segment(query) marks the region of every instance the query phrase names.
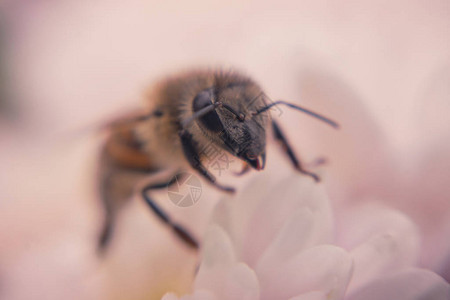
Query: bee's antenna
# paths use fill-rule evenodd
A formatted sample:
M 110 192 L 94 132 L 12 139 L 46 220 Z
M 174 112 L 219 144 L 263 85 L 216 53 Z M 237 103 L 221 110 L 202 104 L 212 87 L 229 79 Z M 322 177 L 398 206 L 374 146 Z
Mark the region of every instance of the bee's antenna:
M 244 121 L 245 117 L 242 113 L 239 113 L 235 111 L 232 107 L 228 105 L 223 103 L 222 106 L 222 107 L 226 109 L 235 115 L 239 121 Z
M 196 119 L 202 117 L 212 111 L 216 109 L 217 107 L 222 106 L 222 102 L 217 102 L 210 104 L 199 110 L 186 119 L 181 122 L 181 125 L 183 129 L 185 128 L 192 122 Z
M 253 113 L 253 115 L 257 115 L 268 110 L 272 107 L 276 105 L 282 104 L 294 109 L 296 109 L 316 118 L 326 123 L 335 128 L 339 128 L 339 124 L 332 120 L 326 117 L 307 109 L 284 101 L 279 101 L 273 102 L 267 105 Z

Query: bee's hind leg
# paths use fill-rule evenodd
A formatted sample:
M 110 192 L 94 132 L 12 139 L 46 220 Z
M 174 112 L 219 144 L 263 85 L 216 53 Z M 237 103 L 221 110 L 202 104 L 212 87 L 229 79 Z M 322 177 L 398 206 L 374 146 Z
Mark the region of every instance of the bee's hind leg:
M 134 183 L 135 182 L 148 176 L 148 172 L 138 172 L 123 168 L 113 164 L 103 164 L 103 170 L 104 172 L 100 186 L 100 194 L 102 202 L 103 218 L 103 222 L 97 241 L 97 253 L 102 256 L 105 255 L 113 240 L 116 224 L 121 212 L 126 205 L 131 201 L 133 193 Z
M 115 221 L 115 217 L 111 210 L 106 207 L 105 208 L 105 213 L 103 226 L 100 233 L 98 240 L 97 251 L 99 254 L 103 254 L 108 246 L 111 239 L 113 233 L 113 229 Z
M 284 135 L 278 124 L 273 120 L 272 123 L 272 127 L 274 136 L 277 141 L 282 147 L 284 151 L 297 171 L 308 176 L 312 177 L 316 182 L 320 182 L 320 178 L 318 175 L 303 168 L 302 164 L 296 156 Z

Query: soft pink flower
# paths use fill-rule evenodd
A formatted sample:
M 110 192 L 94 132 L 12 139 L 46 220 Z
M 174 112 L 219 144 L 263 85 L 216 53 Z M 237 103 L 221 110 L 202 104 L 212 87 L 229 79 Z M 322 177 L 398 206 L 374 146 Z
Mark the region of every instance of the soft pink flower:
M 346 216 L 347 223 L 340 228 L 341 232 L 336 232 L 329 201 L 323 187 L 297 174 L 280 174 L 279 169 L 269 173 L 256 176 L 235 198 L 223 199 L 217 206 L 205 238 L 201 264 L 194 283 L 194 293 L 180 299 L 353 299 L 448 299 L 450 295 L 450 285 L 433 272 L 416 268 L 420 244 L 419 234 L 416 227 L 406 215 L 394 210 L 369 203 L 352 209 Z M 167 294 L 163 300 L 178 299 L 174 294 Z
M 413 285 L 412 293 L 429 290 L 432 281 L 441 286 L 441 279 L 426 271 L 406 268 L 410 266 L 426 267 L 450 279 L 449 171 L 450 165 L 448 108 L 449 85 L 449 5 L 444 1 L 278 1 L 274 4 L 257 1 L 206 2 L 71 0 L 59 1 L 11 0 L 0 3 L 2 34 L 1 64 L 8 69 L 8 86 L 15 97 L 11 102 L 17 113 L 10 123 L 0 115 L 0 164 L 4 170 L 0 175 L 1 216 L 0 221 L 0 297 L 11 299 L 127 299 L 158 298 L 169 290 L 181 295 L 190 291 L 197 256 L 185 249 L 149 212 L 137 198 L 121 216 L 121 228 L 108 258 L 99 262 L 91 249 L 100 223 L 93 174 L 98 135 L 88 141 L 74 132 L 107 119 L 116 112 L 138 106 L 139 94 L 149 82 L 171 71 L 191 66 L 218 64 L 238 66 L 256 78 L 271 97 L 294 101 L 331 116 L 343 124 L 340 133 L 329 131 L 308 118 L 285 112 L 282 123 L 296 150 L 306 163 L 323 154 L 330 160 L 323 175 L 331 203 L 335 238 L 328 237 L 354 259 L 354 273 L 348 287 L 349 296 L 363 298 L 373 290 L 396 293 L 402 285 Z M 194 208 L 180 210 L 159 198 L 170 212 L 199 236 L 203 235 L 210 212 L 219 194 L 210 190 Z M 255 266 L 238 266 L 236 272 L 248 274 Z M 321 298 L 321 292 L 313 292 L 308 296 Z M 386 221 L 381 228 L 373 218 Z M 279 159 L 280 166 L 285 166 L 285 159 Z M 205 296 L 209 292 L 195 290 Z M 388 298 L 400 298 L 391 293 Z
M 317 126 L 301 123 L 308 131 L 311 142 L 306 144 L 296 140 L 309 153 L 322 152 L 331 162 L 327 169 L 327 186 L 331 199 L 338 202 L 335 207 L 338 211 L 338 221 L 341 210 L 347 210 L 346 206 L 368 200 L 378 202 L 400 210 L 408 215 L 417 225 L 422 237 L 422 246 L 419 256 L 420 266 L 430 268 L 442 275 L 448 280 L 450 275 L 450 240 L 446 237 L 450 236 L 450 208 L 448 178 L 450 178 L 450 129 L 445 121 L 450 110 L 444 98 L 449 98 L 443 82 L 449 83 L 450 69 L 440 72 L 442 78 L 437 80 L 434 92 L 430 87 L 423 87 L 424 93 L 417 106 L 421 108 L 416 119 L 411 125 L 416 131 L 405 131 L 404 138 L 410 140 L 407 147 L 395 145 L 396 141 L 388 128 L 383 131 L 385 123 L 376 121 L 365 105 L 366 101 L 356 94 L 353 87 L 342 80 L 323 71 L 309 72 L 304 73 L 300 81 L 304 99 L 313 102 L 319 107 L 327 107 L 336 119 L 341 120 L 342 128 L 339 133 L 326 132 Z

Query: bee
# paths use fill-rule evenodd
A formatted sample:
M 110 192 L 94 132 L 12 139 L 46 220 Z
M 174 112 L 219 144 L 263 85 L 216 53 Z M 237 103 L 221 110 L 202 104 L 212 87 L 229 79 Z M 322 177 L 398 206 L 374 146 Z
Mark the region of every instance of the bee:
M 201 151 L 202 147 L 208 144 L 212 144 L 242 161 L 244 166 L 239 176 L 253 169 L 260 171 L 264 169 L 266 160 L 266 140 L 267 132 L 271 131 L 296 170 L 319 181 L 319 177 L 302 166 L 277 122 L 270 117 L 270 108 L 279 105 L 284 105 L 312 116 L 336 128 L 338 124 L 330 119 L 302 107 L 283 101 L 271 101 L 256 82 L 249 77 L 236 71 L 208 70 L 196 70 L 171 77 L 160 82 L 146 95 L 147 105 L 143 114 L 125 117 L 108 125 L 109 134 L 101 151 L 100 160 L 100 192 L 105 214 L 104 224 L 98 242 L 98 249 L 103 252 L 111 240 L 116 217 L 121 208 L 133 194 L 137 183 L 145 178 L 149 178 L 149 183 L 139 189 L 140 193 L 153 213 L 190 247 L 197 249 L 199 244 L 192 234 L 181 225 L 173 221 L 167 213 L 150 196 L 152 190 L 164 188 L 174 183 L 182 170 L 194 170 L 205 180 L 218 189 L 227 193 L 232 193 L 236 190 L 230 186 L 222 185 L 204 165 L 205 155 Z M 162 180 L 158 175 L 165 172 L 168 176 Z

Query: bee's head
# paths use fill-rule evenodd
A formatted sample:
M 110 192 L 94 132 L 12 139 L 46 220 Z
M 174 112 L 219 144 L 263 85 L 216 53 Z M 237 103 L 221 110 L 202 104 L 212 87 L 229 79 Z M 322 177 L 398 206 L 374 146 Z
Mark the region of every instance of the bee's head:
M 265 105 L 262 92 L 255 84 L 251 85 L 242 83 L 231 85 L 230 83 L 228 87 L 206 89 L 197 94 L 193 101 L 193 109 L 194 113 L 198 112 L 203 109 L 215 105 L 216 108 L 197 118 L 197 123 L 209 140 L 215 143 L 228 152 L 246 162 L 252 167 L 257 170 L 263 169 L 265 165 L 266 129 L 268 113 L 254 115 L 258 108 Z

